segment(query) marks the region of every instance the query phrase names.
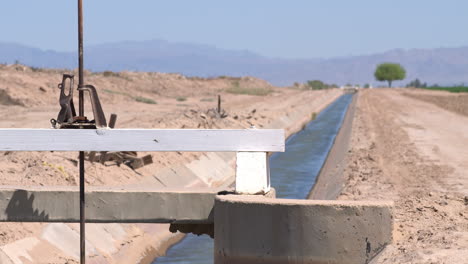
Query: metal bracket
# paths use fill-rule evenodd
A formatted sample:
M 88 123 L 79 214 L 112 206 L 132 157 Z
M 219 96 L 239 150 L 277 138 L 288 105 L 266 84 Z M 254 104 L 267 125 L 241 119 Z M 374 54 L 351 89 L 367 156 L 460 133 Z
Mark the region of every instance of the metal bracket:
M 61 108 L 57 118 L 56 123 L 73 123 L 76 113 L 73 102 L 73 93 L 74 75 L 67 74 L 63 74 L 62 81 L 58 86 L 60 90 L 60 97 L 59 101 Z M 69 82 L 69 87 L 66 86 L 68 80 Z
M 97 128 L 100 128 L 107 127 L 107 123 L 99 98 L 95 87 L 91 85 L 86 85 L 78 88 L 78 91 L 85 91 L 89 92 L 90 96 L 91 104 L 94 117 L 95 124 Z

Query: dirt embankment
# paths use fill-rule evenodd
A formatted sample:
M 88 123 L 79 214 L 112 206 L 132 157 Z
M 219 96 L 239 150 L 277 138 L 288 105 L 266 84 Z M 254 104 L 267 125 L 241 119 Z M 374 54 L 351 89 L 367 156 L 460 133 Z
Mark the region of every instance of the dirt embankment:
M 424 91 L 418 90 L 408 91 L 402 94 L 406 96 L 416 99 L 431 103 L 436 105 L 447 110 L 463 115 L 468 116 L 468 95 L 462 93 L 458 94 L 454 93 L 440 92 L 424 93 Z
M 386 248 L 383 252 L 373 263 L 464 263 L 468 254 L 468 137 L 468 117 L 457 114 L 467 111 L 468 105 L 458 104 L 460 97 L 446 94 L 398 90 L 367 90 L 360 92 L 358 100 L 345 176 L 347 183 L 339 199 L 362 200 L 395 200 L 395 210 L 394 243 Z
M 287 134 L 297 131 L 303 123 L 310 119 L 313 112 L 319 111 L 341 94 L 338 90 L 312 92 L 273 87 L 265 81 L 250 77 L 238 78 L 189 78 L 176 74 L 120 72 L 119 73 L 86 73 L 86 82 L 96 86 L 106 114 L 118 113 L 117 128 L 248 128 L 252 126 L 259 128 L 285 128 Z M 143 184 L 157 187 L 210 186 L 225 184 L 227 179 L 217 175 L 197 175 L 196 179 L 182 178 L 186 171 L 199 171 L 209 163 L 224 174 L 228 174 L 232 169 L 227 155 L 208 153 L 152 153 L 154 163 L 134 171 L 125 165 L 117 166 L 86 163 L 86 185 L 136 185 Z M 57 85 L 64 71 L 36 69 L 18 65 L 0 66 L 0 89 L 8 103 L 0 102 L 0 127 L 46 128 L 50 126 L 49 120 L 56 117 L 59 110 Z M 29 260 L 38 263 L 76 263 L 79 246 L 77 232 L 78 226 L 74 224 L 4 223 L 0 225 L 0 261 L 4 257 L 13 263 L 22 263 Z M 178 237 L 168 232 L 168 225 L 121 225 L 113 224 L 99 225 L 87 224 L 90 259 L 91 263 L 144 263 L 163 253 L 168 244 Z M 0 156 L 0 180 L 3 185 L 78 185 L 77 154 L 56 152 L 2 152 Z M 228 117 L 219 118 L 212 114 L 219 94 L 222 98 L 222 106 Z M 263 96 L 245 94 L 251 90 Z M 93 117 L 89 110 L 86 115 Z

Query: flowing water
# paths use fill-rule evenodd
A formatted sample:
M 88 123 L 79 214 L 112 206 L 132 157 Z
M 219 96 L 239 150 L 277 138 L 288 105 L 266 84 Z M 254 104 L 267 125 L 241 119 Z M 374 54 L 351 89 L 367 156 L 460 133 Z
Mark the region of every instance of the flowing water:
M 286 152 L 273 154 L 270 158 L 270 168 L 271 184 L 276 190 L 277 198 L 305 199 L 311 190 L 332 146 L 337 133 L 341 125 L 349 105 L 352 99 L 353 94 L 344 94 L 331 104 L 318 115 L 315 120 L 309 123 L 304 129 L 288 138 L 286 142 Z M 153 264 L 169 263 L 176 264 L 208 264 L 213 263 L 214 244 L 212 239 L 206 235 L 198 237 L 194 235 L 187 235 L 182 241 L 169 249 L 166 256 L 157 258 Z

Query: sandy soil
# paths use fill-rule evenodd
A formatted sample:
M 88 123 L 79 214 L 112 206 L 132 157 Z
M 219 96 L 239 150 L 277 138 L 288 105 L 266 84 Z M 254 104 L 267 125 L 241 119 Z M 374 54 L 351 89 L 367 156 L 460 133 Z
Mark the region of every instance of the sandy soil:
M 112 113 L 118 113 L 117 128 L 247 128 L 253 126 L 260 128 L 266 126 L 279 117 L 293 113 L 296 107 L 306 104 L 316 105 L 319 110 L 324 102 L 337 95 L 339 91 L 304 91 L 274 87 L 265 81 L 250 77 L 236 78 L 188 78 L 178 74 L 146 73 L 127 72 L 106 74 L 99 74 L 86 72 L 86 82 L 97 87 L 104 110 L 108 117 Z M 67 71 L 36 69 L 20 65 L 0 65 L 0 127 L 31 128 L 50 128 L 50 119 L 56 117 L 60 108 L 58 102 L 59 92 L 57 85 L 61 80 L 61 74 Z M 0 185 L 20 185 L 24 186 L 43 185 L 78 185 L 77 153 L 51 152 L 0 152 Z M 137 183 L 146 177 L 163 168 L 191 161 L 199 157 L 199 153 L 152 153 L 154 163 L 134 171 L 126 166 L 109 166 L 86 162 L 86 184 L 91 185 L 123 185 Z M 27 237 L 40 235 L 45 225 L 36 223 L 1 223 L 0 228 L 0 246 Z M 265 96 L 238 95 L 225 92 L 232 87 L 269 89 L 273 92 Z M 217 104 L 217 95 L 222 95 L 222 107 L 228 115 L 226 118 L 218 118 L 212 114 Z M 56 263 L 74 262 L 57 254 L 46 260 Z M 137 102 L 137 97 L 155 100 L 156 104 Z M 131 239 L 121 244 L 128 245 L 135 239 Z M 92 114 L 89 110 L 86 115 L 92 119 Z M 132 230 L 132 225 L 128 225 L 127 230 Z M 90 106 L 86 105 L 86 109 L 91 110 Z
M 359 95 L 352 135 L 347 168 L 345 172 L 347 183 L 339 199 L 384 200 L 395 200 L 395 210 L 394 243 L 385 249 L 373 263 L 467 263 L 468 247 L 468 117 L 462 115 L 468 108 L 468 104 L 458 105 L 459 96 L 446 93 L 396 89 L 394 90 L 362 90 Z

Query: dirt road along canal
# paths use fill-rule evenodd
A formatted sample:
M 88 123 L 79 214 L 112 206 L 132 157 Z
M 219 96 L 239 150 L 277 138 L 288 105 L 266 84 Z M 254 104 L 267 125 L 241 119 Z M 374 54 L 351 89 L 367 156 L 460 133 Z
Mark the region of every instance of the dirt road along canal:
M 373 263 L 467 263 L 468 249 L 468 118 L 461 107 L 468 108 L 468 104 L 458 104 L 460 96 L 447 93 L 402 89 L 385 90 L 362 90 L 358 96 L 350 148 L 345 171 L 346 185 L 338 199 L 361 200 L 395 200 L 395 210 L 394 243 L 386 248 L 383 252 Z M 457 103 L 460 107 L 452 107 L 451 101 Z

